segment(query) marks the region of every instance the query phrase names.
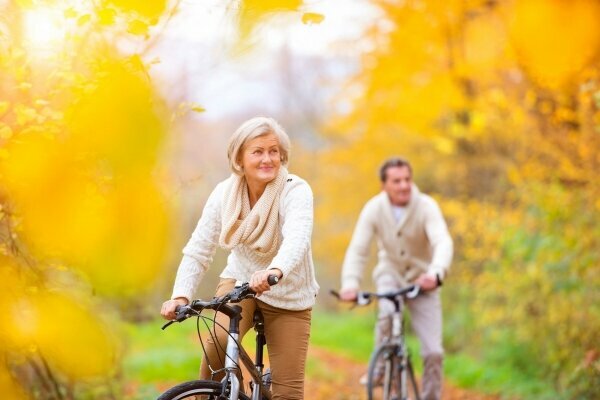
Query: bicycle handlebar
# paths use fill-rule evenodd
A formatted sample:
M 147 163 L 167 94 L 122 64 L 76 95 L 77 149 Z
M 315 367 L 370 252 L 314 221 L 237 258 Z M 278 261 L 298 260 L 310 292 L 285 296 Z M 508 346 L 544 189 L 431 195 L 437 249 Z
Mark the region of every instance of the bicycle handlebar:
M 214 297 L 211 301 L 193 300 L 189 305 L 178 305 L 175 310 L 177 314 L 175 319 L 165 324 L 161 329 L 165 329 L 175 322 L 181 322 L 194 315 L 197 315 L 205 309 L 219 310 L 230 316 L 238 311 L 227 305 L 227 303 L 237 303 L 247 298 L 255 297 L 256 293 L 250 287 L 248 281 L 240 286 L 236 286 L 232 291 L 225 295 L 220 297 Z M 279 278 L 275 275 L 269 275 L 267 281 L 271 287 L 279 283 Z
M 363 292 L 359 291 L 357 297 L 354 301 L 357 305 L 368 305 L 373 298 L 379 299 L 383 298 L 388 299 L 393 301 L 399 296 L 404 297 L 408 299 L 414 299 L 423 291 L 419 285 L 411 285 L 392 292 L 384 293 Z M 334 290 L 330 290 L 330 294 L 334 295 L 336 297 L 340 300 L 340 296 L 338 292 Z

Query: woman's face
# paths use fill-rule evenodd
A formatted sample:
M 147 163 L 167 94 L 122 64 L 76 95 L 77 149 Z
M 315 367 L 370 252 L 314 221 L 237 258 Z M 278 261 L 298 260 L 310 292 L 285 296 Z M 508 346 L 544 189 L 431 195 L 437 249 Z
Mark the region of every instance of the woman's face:
M 278 137 L 274 134 L 267 134 L 248 141 L 243 147 L 241 157 L 240 164 L 243 168 L 245 177 L 248 182 L 259 183 L 268 183 L 277 177 L 281 164 L 281 155 Z

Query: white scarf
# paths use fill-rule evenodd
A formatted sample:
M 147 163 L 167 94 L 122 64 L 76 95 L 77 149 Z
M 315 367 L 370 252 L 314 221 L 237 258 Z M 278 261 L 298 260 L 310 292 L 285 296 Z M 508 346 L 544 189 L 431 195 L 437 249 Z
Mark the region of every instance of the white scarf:
M 245 177 L 234 174 L 230 177 L 228 185 L 225 189 L 222 205 L 222 227 L 219 242 L 221 247 L 230 250 L 239 245 L 243 244 L 250 248 L 258 259 L 262 261 L 268 261 L 274 257 L 279 247 L 279 204 L 280 196 L 288 175 L 287 169 L 281 167 L 277 177 L 268 183 L 263 193 L 254 206 L 250 209 L 250 204 L 247 183 Z

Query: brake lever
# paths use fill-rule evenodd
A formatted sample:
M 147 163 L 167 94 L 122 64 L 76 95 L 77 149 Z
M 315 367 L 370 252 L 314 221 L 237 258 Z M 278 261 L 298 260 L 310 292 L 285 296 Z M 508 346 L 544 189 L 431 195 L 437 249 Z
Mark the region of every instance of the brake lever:
M 253 297 L 252 293 L 249 290 L 249 285 L 250 284 L 246 283 L 242 285 L 234 288 L 234 289 L 228 297 L 227 301 L 234 302 L 239 302 L 247 298 L 252 297 Z
M 191 315 L 190 311 L 194 310 L 188 305 L 184 306 L 178 306 L 177 311 L 176 317 L 175 319 L 168 322 L 164 325 L 163 325 L 161 329 L 164 330 L 168 327 L 175 322 L 181 322 L 190 317 L 191 317 Z
M 176 321 L 172 320 L 171 320 L 161 327 L 162 330 L 164 330 Z
M 365 306 L 371 303 L 371 299 L 369 295 L 363 292 L 359 292 L 356 300 L 356 304 L 361 306 Z
M 420 286 L 418 285 L 414 285 L 413 289 L 406 294 L 406 297 L 409 299 L 413 299 L 415 298 L 420 294 L 421 290 Z

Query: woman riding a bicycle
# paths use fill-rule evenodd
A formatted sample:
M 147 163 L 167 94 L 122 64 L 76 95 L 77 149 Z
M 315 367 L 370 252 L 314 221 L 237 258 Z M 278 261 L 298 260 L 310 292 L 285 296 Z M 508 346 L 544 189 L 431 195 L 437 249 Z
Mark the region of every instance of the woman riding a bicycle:
M 217 246 L 231 251 L 214 296 L 220 296 L 231 291 L 237 282 L 249 282 L 251 289 L 257 293 L 257 298 L 245 299 L 239 304 L 242 308 L 242 319 L 240 323 L 240 339 L 252 327 L 254 310 L 258 308 L 263 313 L 271 370 L 273 399 L 303 399 L 305 365 L 310 331 L 311 313 L 319 287 L 316 281 L 311 251 L 311 239 L 313 223 L 313 200 L 311 188 L 305 181 L 287 172 L 290 144 L 289 136 L 274 119 L 257 116 L 243 123 L 230 138 L 228 149 L 229 164 L 233 173 L 229 178 L 217 185 L 209 197 L 197 226 L 183 250 L 183 257 L 178 269 L 171 299 L 163 303 L 161 314 L 165 319 L 174 320 L 176 307 L 190 302 L 198 285 L 210 264 Z M 222 368 L 224 361 L 224 344 L 228 342 L 226 329 L 216 329 L 216 339 L 208 341 L 207 354 L 203 359 L 200 373 L 201 379 L 219 379 L 223 377 L 212 372 Z M 215 326 L 228 326 L 228 317 L 218 312 Z M 281 279 L 278 285 L 270 287 L 267 279 L 272 274 Z

